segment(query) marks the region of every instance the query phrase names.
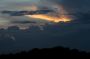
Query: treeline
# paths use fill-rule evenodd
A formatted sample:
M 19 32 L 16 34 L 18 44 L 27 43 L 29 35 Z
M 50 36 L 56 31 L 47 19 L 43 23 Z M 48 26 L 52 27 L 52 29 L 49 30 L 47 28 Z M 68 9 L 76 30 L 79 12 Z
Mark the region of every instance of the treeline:
M 89 52 L 81 51 L 80 51 L 76 49 L 72 49 L 61 47 L 56 47 L 52 48 L 45 48 L 41 49 L 35 48 L 27 52 L 25 51 L 19 52 L 21 53 L 12 54 L 12 53 L 5 55 L 6 54 L 0 55 L 0 57 L 4 58 L 2 57 L 27 57 L 31 58 L 33 55 L 34 57 L 39 56 L 39 57 L 43 56 L 48 57 L 46 56 L 53 57 L 57 57 L 61 58 L 61 57 L 66 58 L 70 57 L 70 58 L 83 57 L 89 57 L 90 55 L 90 53 Z M 63 57 L 63 56 L 64 56 L 65 57 Z

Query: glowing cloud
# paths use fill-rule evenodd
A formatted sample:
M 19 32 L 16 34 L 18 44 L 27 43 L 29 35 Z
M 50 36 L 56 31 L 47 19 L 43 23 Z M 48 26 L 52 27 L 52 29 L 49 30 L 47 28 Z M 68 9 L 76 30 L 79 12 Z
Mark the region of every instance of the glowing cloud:
M 35 18 L 45 20 L 52 22 L 56 22 L 55 23 L 62 21 L 60 22 L 67 22 L 71 20 L 71 19 L 65 16 L 58 17 L 47 15 L 40 14 L 38 15 L 25 15 L 32 18 Z
M 34 18 L 44 20 L 51 22 L 56 22 L 54 23 L 62 22 L 66 22 L 71 21 L 71 17 L 70 17 L 67 15 L 65 15 L 69 13 L 64 9 L 64 7 L 60 5 L 54 5 L 50 7 L 52 8 L 50 9 L 52 9 L 56 12 L 52 12 L 47 14 L 40 14 L 28 15 L 24 15 L 30 18 Z M 48 7 L 47 5 L 46 7 Z M 34 7 L 35 7 L 35 6 L 34 5 Z
M 22 10 L 30 11 L 34 11 L 41 10 L 45 7 L 47 7 L 49 9 L 54 11 L 55 12 L 51 12 L 44 14 L 35 14 L 31 15 L 19 16 L 15 17 L 17 16 L 0 15 L 0 28 L 5 28 L 6 29 L 11 26 L 16 26 L 20 28 L 21 29 L 25 29 L 29 28 L 32 24 L 30 23 L 28 24 L 24 23 L 26 24 L 16 23 L 12 23 L 15 21 L 28 21 L 26 20 L 33 21 L 34 21 L 38 24 L 36 25 L 35 23 L 35 26 L 38 26 L 39 27 L 41 23 L 45 24 L 46 22 L 49 23 L 54 23 L 63 22 L 67 22 L 72 20 L 71 17 L 70 17 L 64 14 L 68 14 L 68 13 L 65 9 L 63 5 L 55 3 L 54 2 L 50 0 L 51 1 L 45 0 L 40 0 L 42 1 L 38 0 L 37 1 L 35 0 L 26 0 L 28 1 L 24 0 L 23 1 L 23 2 L 20 0 L 19 1 L 17 0 L 13 1 L 15 0 L 10 1 L 12 0 L 8 0 L 8 3 L 7 0 L 5 0 L 5 2 L 4 0 L 2 4 L 0 4 L 0 8 L 1 12 L 3 10 L 14 10 L 19 11 L 17 10 L 22 11 L 20 10 L 24 11 Z

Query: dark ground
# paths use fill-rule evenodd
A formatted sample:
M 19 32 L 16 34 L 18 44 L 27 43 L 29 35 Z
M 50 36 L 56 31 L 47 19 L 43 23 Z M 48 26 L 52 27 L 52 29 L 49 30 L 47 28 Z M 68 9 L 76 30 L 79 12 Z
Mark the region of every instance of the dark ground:
M 73 58 L 77 58 L 79 57 L 82 58 L 85 57 L 85 59 L 87 59 L 87 57 L 89 57 L 90 56 L 90 53 L 89 52 L 85 52 L 85 51 L 80 51 L 76 49 L 63 48 L 65 47 L 43 48 L 43 49 L 38 49 L 38 48 L 35 48 L 31 50 L 26 52 L 26 51 L 23 51 L 19 53 L 13 54 L 11 52 L 10 54 L 7 54 L 7 55 L 3 54 L 0 56 L 1 59 L 1 57 L 4 58 L 5 57 L 6 58 L 6 57 L 9 57 L 12 58 L 12 57 L 25 57 L 26 58 L 28 57 L 28 58 L 31 58 L 32 57 L 34 58 L 34 57 L 37 57 L 38 56 L 38 57 L 41 57 L 44 56 L 43 58 L 49 56 L 49 57 L 59 57 L 59 58 L 72 58 L 73 59 Z M 35 56 L 33 57 L 33 56 Z

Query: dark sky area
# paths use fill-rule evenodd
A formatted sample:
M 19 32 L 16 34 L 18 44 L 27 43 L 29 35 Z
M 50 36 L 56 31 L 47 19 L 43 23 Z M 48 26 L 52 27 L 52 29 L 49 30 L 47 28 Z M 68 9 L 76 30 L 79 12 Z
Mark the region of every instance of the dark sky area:
M 76 17 L 73 21 L 65 23 L 63 22 L 61 22 L 49 25 L 50 24 L 48 24 L 44 26 L 43 25 L 44 30 L 40 30 L 37 26 L 31 26 L 30 28 L 23 30 L 19 29 L 19 27 L 17 26 L 8 27 L 8 29 L 2 29 L 1 27 L 0 32 L 0 53 L 18 52 L 24 50 L 29 50 L 33 48 L 48 48 L 58 46 L 62 46 L 66 47 L 75 48 L 82 50 L 89 51 L 90 53 L 90 0 L 42 0 L 44 1 L 51 2 L 56 4 L 65 6 L 66 10 L 71 13 L 76 12 L 76 14 L 72 15 Z M 19 1 L 16 2 L 22 2 L 21 0 Z M 3 2 L 1 3 L 0 4 L 3 5 L 1 4 L 5 2 Z M 35 1 L 36 0 L 32 1 L 35 2 Z M 7 0 L 10 1 L 12 0 Z M 24 0 L 22 1 L 25 2 Z M 9 3 L 8 1 L 7 3 Z M 2 19 L 1 17 L 0 19 Z M 7 17 L 6 19 L 8 19 Z M 21 17 L 20 19 L 22 19 Z

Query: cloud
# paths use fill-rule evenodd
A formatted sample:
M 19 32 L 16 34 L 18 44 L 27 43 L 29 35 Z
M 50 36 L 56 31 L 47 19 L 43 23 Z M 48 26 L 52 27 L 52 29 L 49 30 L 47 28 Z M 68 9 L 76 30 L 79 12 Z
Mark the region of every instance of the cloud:
M 37 23 L 33 21 L 12 21 L 12 23 L 19 23 L 23 24 L 30 23 Z
M 88 0 L 73 0 L 75 1 L 71 0 L 49 0 L 51 3 L 51 1 L 58 4 L 62 4 L 68 8 L 72 9 L 70 8 L 75 9 L 81 11 L 85 11 L 90 10 L 89 5 L 90 7 L 90 1 Z
M 55 11 L 55 13 L 47 14 L 50 16 L 52 16 L 57 17 L 59 13 L 59 16 L 62 16 L 60 14 L 64 13 L 63 12 L 67 13 L 80 11 L 84 12 L 83 11 L 85 12 L 89 10 L 88 6 L 89 8 L 89 4 L 90 5 L 88 0 L 82 0 L 82 3 L 81 0 L 74 0 L 76 1 L 68 0 L 69 1 L 65 0 L 43 0 L 39 1 L 39 0 L 38 1 L 34 0 L 29 0 L 31 1 L 27 0 L 28 1 L 22 0 L 24 1 L 18 0 L 20 1 L 14 0 L 16 1 L 12 0 L 13 1 L 9 0 L 4 0 L 0 2 L 0 11 L 5 10 L 36 10 L 40 9 L 44 6 L 46 6 L 51 9 Z M 17 16 L 18 17 L 14 16 L 12 17 L 4 15 L 0 15 L 0 22 L 1 20 L 0 24 L 3 24 L 4 26 L 5 27 L 13 25 L 16 25 L 17 24 L 20 28 L 19 24 L 24 24 L 24 25 L 28 23 L 27 20 L 29 20 L 31 22 L 32 21 L 36 21 L 39 25 L 42 21 L 43 24 L 45 22 L 46 24 L 46 21 L 43 21 L 39 19 L 29 18 L 30 17 L 20 16 L 21 17 Z M 90 18 L 86 17 L 88 15 L 82 16 L 82 13 L 80 16 L 74 15 L 73 15 L 69 17 L 75 16 L 77 19 L 76 20 L 81 23 L 82 22 L 87 21 L 85 22 L 89 22 L 86 20 L 90 20 L 88 19 Z M 30 24 L 26 26 L 28 26 L 32 23 L 29 23 Z M 3 27 L 2 25 L 1 27 Z
M 90 47 L 90 40 L 89 40 L 90 39 L 90 15 L 87 13 L 82 14 L 82 13 L 78 13 L 79 14 L 73 15 L 73 16 L 76 16 L 78 18 L 71 22 L 70 22 L 69 23 L 67 22 L 67 23 L 63 23 L 63 22 L 57 23 L 57 24 L 53 24 L 53 25 L 47 25 L 43 27 L 45 28 L 45 31 L 39 31 L 39 30 L 37 30 L 37 27 L 33 27 L 33 26 L 40 26 L 40 24 L 43 24 L 43 21 L 40 20 L 40 19 L 33 19 L 33 18 L 29 18 L 24 16 L 20 16 L 18 17 L 18 16 L 13 16 L 12 18 L 11 16 L 0 15 L 0 21 L 2 22 L 0 24 L 5 24 L 3 26 L 1 25 L 0 28 L 5 28 L 6 30 L 4 30 L 2 31 L 1 29 L 0 32 L 1 33 L 0 35 L 2 35 L 0 38 L 4 39 L 2 37 L 3 37 L 2 33 L 5 33 L 6 34 L 6 33 L 9 33 L 9 34 L 15 34 L 13 36 L 15 36 L 15 38 L 10 36 L 14 40 L 16 39 L 16 41 L 15 42 L 13 42 L 9 40 L 5 40 L 5 41 L 4 40 L 0 41 L 0 44 L 2 49 L 0 49 L 1 52 L 3 52 L 3 51 L 7 51 L 7 50 L 10 51 L 12 47 L 12 50 L 15 50 L 15 53 L 17 49 L 19 50 L 20 49 L 21 50 L 21 49 L 25 49 L 26 50 L 28 48 L 30 49 L 30 48 L 33 48 L 33 47 L 51 47 L 51 46 L 55 46 L 55 45 L 63 45 L 63 46 L 71 47 L 71 48 L 80 48 L 81 49 L 87 50 L 90 51 L 90 48 L 87 47 Z M 87 8 L 87 7 L 90 6 L 90 5 L 88 4 L 88 6 L 86 6 L 87 4 L 85 4 L 85 6 L 82 5 L 83 3 L 87 3 L 83 1 L 87 1 L 89 3 L 89 0 L 88 1 L 87 0 L 44 0 L 44 1 L 43 0 L 40 0 L 43 1 L 44 3 L 40 3 L 40 5 L 48 6 L 48 7 L 51 7 L 51 6 L 58 7 L 58 8 L 61 8 L 61 5 L 63 5 L 64 6 L 66 11 L 68 10 L 69 13 L 71 11 L 71 12 L 76 12 L 77 11 L 76 8 L 78 8 L 79 9 L 79 11 L 83 11 L 84 9 L 83 8 L 86 8 L 87 11 L 89 8 Z M 24 8 L 26 8 L 26 6 L 31 4 L 27 4 L 27 3 L 24 4 L 23 3 L 20 3 L 20 4 L 14 4 L 14 5 L 12 5 L 10 4 L 10 7 L 9 6 L 8 7 L 6 6 L 4 9 L 10 9 L 11 8 L 12 10 L 20 10 L 21 9 L 24 10 Z M 30 25 L 30 29 L 28 31 L 21 31 L 19 29 L 17 29 L 18 26 L 20 29 L 28 29 Z M 35 23 L 35 24 L 31 24 L 33 21 L 39 22 L 37 24 Z M 16 26 L 16 29 L 15 29 L 15 27 L 12 27 L 10 28 L 10 26 Z M 83 8 L 79 6 L 83 6 Z M 48 2 L 48 4 L 46 5 L 47 2 Z M 2 10 L 3 8 L 0 7 Z M 44 30 L 40 27 L 41 28 L 41 30 Z M 29 9 L 26 9 L 26 10 L 29 10 Z M 54 17 L 56 14 L 54 14 Z M 17 30 L 17 31 L 14 31 L 14 30 Z M 74 9 L 73 11 L 71 10 Z M 45 3 L 44 1 L 46 1 Z M 54 4 L 56 5 L 54 6 Z M 50 14 L 52 16 L 52 14 Z M 24 45 L 23 43 L 25 43 Z M 29 6 L 27 7 L 28 8 Z M 39 6 L 42 7 L 42 6 Z M 5 38 L 8 39 L 8 38 Z M 49 4 L 49 3 L 51 3 Z M 21 8 L 20 7 L 21 6 Z M 51 9 L 52 9 L 53 7 Z M 66 9 L 68 9 L 66 10 Z M 46 22 L 44 21 L 44 22 Z M 10 29 L 12 29 L 10 30 Z M 43 37 L 45 37 L 43 38 Z M 44 39 L 42 40 L 42 39 Z M 4 43 L 4 42 L 6 42 Z M 30 46 L 30 45 L 32 45 Z M 14 47 L 14 46 L 16 46 Z M 16 48 L 18 48 L 16 49 Z M 1 2 L 1 1 L 0 1 Z M 0 5 L 1 6 L 1 5 Z M 19 6 L 19 7 L 18 7 Z M 86 7 L 85 6 L 86 6 Z M 6 7 L 7 7 L 7 8 Z M 79 7 L 80 7 L 80 8 Z M 20 9 L 19 8 L 20 8 Z M 59 13 L 59 12 L 58 13 Z M 39 21 L 38 20 L 39 20 Z M 2 23 L 3 22 L 3 23 Z M 9 27 L 9 28 L 8 28 Z M 36 31 L 35 30 L 36 30 Z M 22 46 L 22 47 L 21 46 Z M 9 48 L 8 48 L 9 47 Z M 8 48 L 8 49 L 7 49 Z

